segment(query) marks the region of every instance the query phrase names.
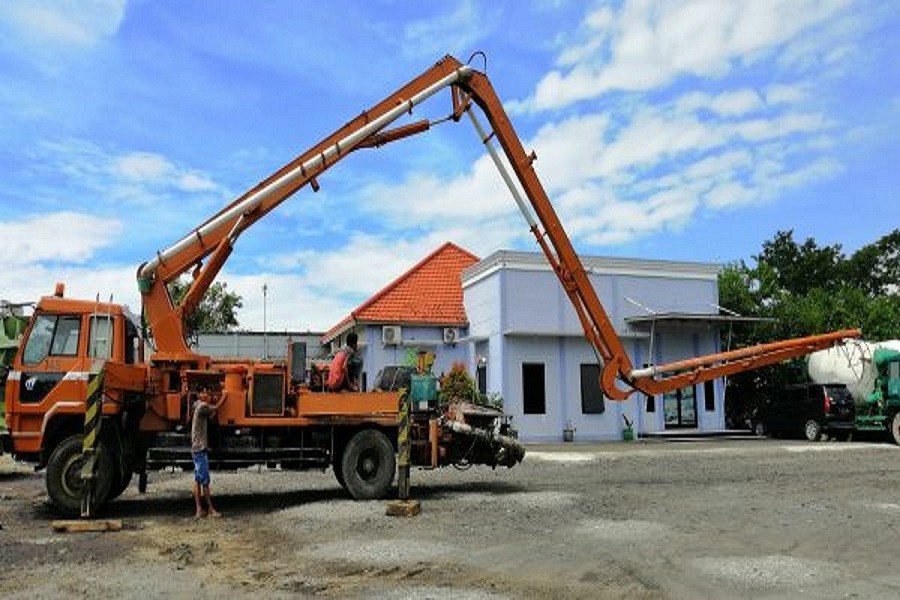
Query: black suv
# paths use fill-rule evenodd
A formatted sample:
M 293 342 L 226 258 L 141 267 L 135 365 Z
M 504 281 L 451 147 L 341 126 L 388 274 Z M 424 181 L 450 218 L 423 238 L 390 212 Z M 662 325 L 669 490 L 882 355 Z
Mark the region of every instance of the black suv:
M 848 439 L 852 433 L 855 425 L 855 405 L 852 397 L 844 384 L 824 384 L 806 383 L 787 386 L 774 393 L 765 405 L 762 417 L 755 428 L 757 432 L 786 437 L 802 436 L 811 441 L 821 440 L 824 434 L 840 439 Z M 760 431 L 760 423 L 764 429 Z

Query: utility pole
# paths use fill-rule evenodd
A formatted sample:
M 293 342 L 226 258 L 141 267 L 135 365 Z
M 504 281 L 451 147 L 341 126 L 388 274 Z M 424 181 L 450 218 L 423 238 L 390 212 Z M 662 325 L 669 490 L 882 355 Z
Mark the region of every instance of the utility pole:
M 264 348 L 264 360 L 268 360 L 268 350 L 267 327 L 267 316 L 266 312 L 267 296 L 267 285 L 265 282 L 262 287 L 263 297 L 263 326 Z

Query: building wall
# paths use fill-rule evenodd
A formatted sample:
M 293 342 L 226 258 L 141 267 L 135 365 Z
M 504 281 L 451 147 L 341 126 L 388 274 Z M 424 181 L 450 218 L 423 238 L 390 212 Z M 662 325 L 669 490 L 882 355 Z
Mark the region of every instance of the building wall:
M 287 350 L 289 342 L 304 342 L 307 346 L 307 357 L 315 358 L 323 355 L 324 350 L 321 343 L 321 333 L 309 332 L 269 333 L 265 335 L 260 332 L 234 332 L 232 333 L 206 333 L 198 334 L 198 341 L 195 348 L 199 353 L 213 357 L 226 358 L 242 358 L 263 359 L 267 352 L 268 358 L 274 360 L 284 360 L 287 356 Z
M 382 343 L 382 325 L 363 325 L 357 332 L 359 339 L 367 390 L 372 389 L 378 372 L 385 366 L 415 364 L 415 357 L 418 351 L 429 351 L 435 353 L 435 361 L 432 371 L 437 375 L 449 371 L 454 362 L 460 362 L 468 366 L 470 354 L 468 342 L 459 342 L 452 344 L 445 344 L 443 340 L 443 327 L 435 326 L 414 326 L 402 325 L 401 330 L 401 343 L 397 345 L 386 345 Z M 467 334 L 466 328 L 458 328 L 458 339 L 464 338 Z
M 484 363 L 487 375 L 487 391 L 502 394 L 506 411 L 514 416 L 514 424 L 524 441 L 560 441 L 564 427 L 575 427 L 577 440 L 604 440 L 621 439 L 625 415 L 640 433 L 666 430 L 663 396 L 654 399 L 654 411 L 648 413 L 646 397 L 635 392 L 624 403 L 605 399 L 603 414 L 583 414 L 581 390 L 581 364 L 596 364 L 596 359 L 568 299 L 553 272 L 541 266 L 527 268 L 501 264 L 496 268 L 464 277 L 464 301 L 470 322 L 470 371 Z M 709 267 L 696 277 L 675 263 L 671 274 L 666 273 L 666 263 L 652 265 L 651 273 L 592 273 L 591 280 L 634 365 L 642 366 L 651 354 L 649 329 L 634 329 L 625 322 L 626 317 L 647 315 L 647 308 L 657 313 L 674 312 L 717 314 L 718 287 Z M 718 351 L 718 329 L 701 324 L 689 327 L 659 327 L 653 334 L 652 362 L 658 364 Z M 542 414 L 525 414 L 522 369 L 524 363 L 542 363 L 544 367 L 546 411 Z M 722 381 L 714 382 L 714 411 L 705 411 L 704 385 L 697 386 L 695 397 L 698 430 L 724 429 Z

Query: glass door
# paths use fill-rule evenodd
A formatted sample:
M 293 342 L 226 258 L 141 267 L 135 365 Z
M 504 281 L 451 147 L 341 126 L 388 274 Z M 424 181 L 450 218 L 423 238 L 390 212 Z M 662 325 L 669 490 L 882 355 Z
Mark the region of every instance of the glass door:
M 666 429 L 675 428 L 697 428 L 696 395 L 694 385 L 666 393 L 663 397 L 663 404 Z

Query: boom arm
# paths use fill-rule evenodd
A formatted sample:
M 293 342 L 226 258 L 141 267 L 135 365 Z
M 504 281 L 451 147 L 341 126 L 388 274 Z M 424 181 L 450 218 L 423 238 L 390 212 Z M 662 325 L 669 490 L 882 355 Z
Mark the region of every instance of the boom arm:
M 453 121 L 467 113 L 513 195 L 532 232 L 568 296 L 589 341 L 603 366 L 600 384 L 606 396 L 622 401 L 636 390 L 654 394 L 800 356 L 860 335 L 857 329 L 757 346 L 644 369 L 635 369 L 630 360 L 534 170 L 535 155 L 526 153 L 486 74 L 447 56 L 415 79 L 317 144 L 237 199 L 170 248 L 139 268 L 138 277 L 148 321 L 152 327 L 161 358 L 185 361 L 191 354 L 184 341 L 183 317 L 195 308 L 229 255 L 239 234 L 309 182 L 315 191 L 318 187 L 316 177 L 355 149 L 379 146 L 429 129 L 424 121 L 384 132 L 385 128 L 445 87 L 452 87 Z M 165 285 L 196 265 L 195 280 L 180 307 L 173 307 Z M 493 145 L 496 138 L 528 200 L 522 198 Z M 493 133 L 487 134 L 472 109 L 472 101 L 485 113 Z M 209 256 L 206 266 L 199 269 L 200 262 Z

